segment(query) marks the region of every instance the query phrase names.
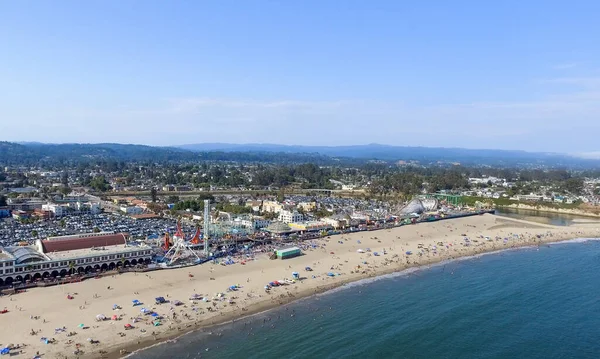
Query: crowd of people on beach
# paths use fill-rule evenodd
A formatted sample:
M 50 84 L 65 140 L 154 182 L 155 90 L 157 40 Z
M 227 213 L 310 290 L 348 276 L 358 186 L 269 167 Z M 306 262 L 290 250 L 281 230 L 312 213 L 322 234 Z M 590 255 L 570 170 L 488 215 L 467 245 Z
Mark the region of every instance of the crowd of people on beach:
M 177 285 L 157 284 L 157 277 L 166 278 L 164 273 L 130 273 L 128 282 L 118 281 L 116 277 L 105 278 L 92 286 L 97 292 L 83 294 L 68 287 L 62 295 L 66 300 L 61 306 L 80 309 L 73 317 L 85 319 L 74 325 L 66 325 L 70 317 L 64 317 L 64 321 L 50 320 L 34 306 L 21 304 L 19 294 L 0 299 L 13 302 L 7 307 L 6 320 L 19 320 L 25 312 L 32 324 L 20 344 L 2 345 L 13 352 L 45 357 L 74 358 L 85 354 L 104 355 L 107 350 L 117 348 L 124 356 L 128 351 L 119 345 L 141 345 L 150 341 L 167 339 L 195 328 L 234 319 L 256 310 L 261 305 L 269 307 L 282 305 L 302 296 L 316 293 L 347 282 L 430 263 L 504 249 L 536 245 L 598 233 L 597 229 L 539 227 L 500 222 L 494 220 L 478 221 L 474 219 L 462 221 L 447 221 L 399 232 L 395 229 L 378 232 L 362 232 L 293 243 L 301 248 L 304 255 L 290 260 L 271 260 L 270 256 L 277 247 L 275 244 L 260 244 L 226 258 L 222 258 L 191 269 L 177 269 L 167 272 Z M 130 290 L 123 288 L 123 283 L 148 283 L 147 287 L 157 292 L 150 296 L 149 289 L 140 285 Z M 228 283 L 221 278 L 236 278 L 242 283 Z M 120 303 L 112 303 L 110 298 L 120 298 Z M 215 292 L 207 293 L 209 288 L 220 288 Z M 124 296 L 129 296 L 130 303 L 123 302 Z M 263 325 L 273 325 L 264 319 Z M 248 324 L 250 334 L 252 326 Z

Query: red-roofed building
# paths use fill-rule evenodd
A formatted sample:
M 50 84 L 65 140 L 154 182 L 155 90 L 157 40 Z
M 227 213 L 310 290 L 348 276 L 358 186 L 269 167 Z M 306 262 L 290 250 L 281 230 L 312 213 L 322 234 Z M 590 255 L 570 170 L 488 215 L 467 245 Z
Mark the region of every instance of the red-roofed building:
M 117 245 L 126 245 L 126 236 L 122 233 L 91 233 L 71 236 L 51 237 L 45 240 L 40 241 L 41 245 L 40 251 L 44 253 L 60 252 L 72 250 L 98 248 Z
M 123 266 L 133 266 L 150 263 L 153 255 L 153 249 L 146 244 L 134 242 L 127 243 L 127 233 L 113 233 L 105 232 L 56 237 L 50 237 L 44 240 L 38 239 L 34 246 L 22 246 L 0 247 L 0 261 L 3 269 L 0 273 L 0 287 L 22 282 L 41 280 L 47 278 L 63 277 L 75 274 L 90 274 L 113 269 Z

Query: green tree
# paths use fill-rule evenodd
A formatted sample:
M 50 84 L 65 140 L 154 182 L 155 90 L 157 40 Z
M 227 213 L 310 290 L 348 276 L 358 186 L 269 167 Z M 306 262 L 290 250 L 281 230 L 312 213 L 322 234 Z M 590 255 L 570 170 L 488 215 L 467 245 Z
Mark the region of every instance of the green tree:
M 61 178 L 61 182 L 64 188 L 69 186 L 69 182 L 68 171 L 67 173 L 66 171 L 62 173 Z
M 169 203 L 170 204 L 179 202 L 179 197 L 177 196 L 172 195 L 167 197 L 167 203 Z
M 212 194 L 208 193 L 203 193 L 199 195 L 197 200 L 199 201 L 210 200 L 210 202 L 214 202 L 215 201 L 215 197 Z
M 584 186 L 584 182 L 582 178 L 569 178 L 564 182 L 563 187 L 564 190 L 572 194 L 580 194 L 582 191 Z
M 154 187 L 153 187 L 150 192 L 152 202 L 155 203 L 157 200 L 157 189 Z
M 90 182 L 90 187 L 98 191 L 103 192 L 110 190 L 111 188 L 109 184 L 104 176 L 95 176 Z

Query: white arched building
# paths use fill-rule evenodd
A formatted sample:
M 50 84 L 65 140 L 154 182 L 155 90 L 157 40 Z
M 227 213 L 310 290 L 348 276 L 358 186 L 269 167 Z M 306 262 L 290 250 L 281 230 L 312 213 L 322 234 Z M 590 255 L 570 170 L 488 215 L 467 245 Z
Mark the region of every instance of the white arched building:
M 118 267 L 149 263 L 153 255 L 151 247 L 144 244 L 133 243 L 127 242 L 127 234 L 121 233 L 100 232 L 88 234 L 54 237 L 50 237 L 44 240 L 36 240 L 35 244 L 30 246 L 22 246 L 0 247 L 0 287 L 20 282 L 50 278 L 63 277 L 69 274 L 79 273 L 81 274 L 113 269 Z

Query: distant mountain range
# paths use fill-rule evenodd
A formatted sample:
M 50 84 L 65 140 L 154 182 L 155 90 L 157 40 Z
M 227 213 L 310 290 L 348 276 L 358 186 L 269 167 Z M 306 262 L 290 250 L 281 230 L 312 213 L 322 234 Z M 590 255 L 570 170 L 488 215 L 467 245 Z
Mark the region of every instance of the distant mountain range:
M 268 163 L 302 163 L 311 162 L 322 165 L 339 163 L 339 159 L 334 159 L 328 156 L 314 153 L 306 154 L 241 151 L 243 152 L 220 151 L 195 151 L 174 147 L 158 147 L 142 145 L 106 143 L 92 144 L 47 144 L 36 142 L 27 142 L 17 143 L 0 141 L 0 164 L 17 165 L 33 165 L 41 163 L 76 163 L 96 161 L 137 161 L 158 163 L 175 162 L 222 161 L 257 163 L 261 162 Z M 346 162 L 354 162 L 358 161 L 350 158 Z
M 309 146 L 266 144 L 240 144 L 218 143 L 205 143 L 203 144 L 195 144 L 181 145 L 176 147 L 193 151 L 214 151 L 237 152 L 244 151 L 282 153 L 315 153 L 335 157 L 346 157 L 368 159 L 374 159 L 386 161 L 418 161 L 422 163 L 428 163 L 437 161 L 452 162 L 459 162 L 463 164 L 478 164 L 501 165 L 509 166 L 513 165 L 536 164 L 552 166 L 600 166 L 600 160 L 575 157 L 570 155 L 554 153 L 537 153 L 515 150 L 500 150 L 478 149 L 417 147 L 396 146 L 376 144 L 341 146 Z
M 302 146 L 267 144 L 238 144 L 216 143 L 194 144 L 166 147 L 140 145 L 107 143 L 93 144 L 47 144 L 35 142 L 16 143 L 12 142 L 0 142 L 0 164 L 33 164 L 41 162 L 78 162 L 98 160 L 166 162 L 225 161 L 243 162 L 292 163 L 314 162 L 321 165 L 334 164 L 358 164 L 376 160 L 392 163 L 399 161 L 416 161 L 421 164 L 429 164 L 438 162 L 451 163 L 457 162 L 466 165 L 485 165 L 507 167 L 536 166 L 578 168 L 600 168 L 600 159 L 581 158 L 563 154 L 500 150 L 479 150 L 455 148 L 405 147 L 374 144 L 347 146 Z

